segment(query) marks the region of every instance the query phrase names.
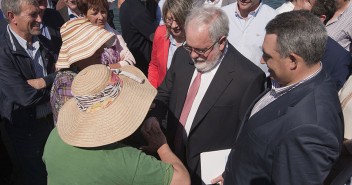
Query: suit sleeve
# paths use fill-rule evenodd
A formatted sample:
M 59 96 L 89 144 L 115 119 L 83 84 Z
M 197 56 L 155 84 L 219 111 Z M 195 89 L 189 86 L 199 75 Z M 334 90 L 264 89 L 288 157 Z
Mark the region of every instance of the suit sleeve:
M 134 17 L 131 22 L 141 35 L 142 35 L 147 39 L 151 41 L 150 38 L 151 35 L 154 34 L 155 31 L 158 25 L 156 22 L 156 21 L 152 16 L 147 10 L 144 10 L 144 12 L 140 12 L 139 15 L 134 16 Z
M 158 46 L 158 42 L 160 35 L 160 27 L 156 30 L 155 34 L 155 38 L 154 36 L 152 51 L 151 56 L 151 60 L 149 64 L 148 73 L 148 79 L 152 85 L 156 88 L 157 88 L 158 78 L 159 80 L 159 74 L 158 70 L 159 66 L 159 62 L 157 56 L 158 51 L 160 48 L 160 46 Z
M 13 63 L 13 60 L 9 52 L 3 50 L 0 56 L 0 86 L 2 92 L 9 101 L 17 104 L 24 107 L 31 106 L 35 106 L 49 101 L 50 89 L 46 88 L 39 90 L 32 87 L 27 83 L 27 79 L 24 78 L 20 71 L 17 70 Z M 29 69 L 22 69 L 25 70 L 31 70 Z
M 339 142 L 336 136 L 330 131 L 316 125 L 304 125 L 294 129 L 285 136 L 280 142 L 273 157 L 273 172 L 272 177 L 275 184 L 281 184 L 300 185 L 304 184 L 315 185 L 321 185 L 328 174 L 332 165 L 338 159 L 341 144 Z
M 336 63 L 336 68 L 340 68 L 337 70 L 333 70 L 333 73 L 331 74 L 332 78 L 336 80 L 337 88 L 338 90 L 341 89 L 344 84 L 349 76 L 351 71 L 352 60 L 351 55 L 349 52 L 346 52 L 344 56 L 340 56 L 339 60 L 335 61 Z

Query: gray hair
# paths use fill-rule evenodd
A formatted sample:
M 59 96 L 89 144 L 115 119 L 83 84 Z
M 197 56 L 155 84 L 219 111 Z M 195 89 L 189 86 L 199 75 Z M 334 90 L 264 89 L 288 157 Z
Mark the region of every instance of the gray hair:
M 204 6 L 200 7 L 194 7 L 190 12 L 186 19 L 185 24 L 185 30 L 187 29 L 189 22 L 195 20 L 197 25 L 202 25 L 204 24 L 209 25 L 209 35 L 210 39 L 214 42 L 223 36 L 228 36 L 229 30 L 229 22 L 228 17 L 221 9 L 214 6 Z
M 20 14 L 22 10 L 21 9 L 21 5 L 23 5 L 25 4 L 38 6 L 38 0 L 2 0 L 1 3 L 1 7 L 4 15 L 7 16 L 7 12 L 11 11 L 12 12 L 16 15 L 18 15 Z
M 321 22 L 318 17 L 305 10 L 300 10 L 283 13 L 278 15 L 267 24 L 265 29 L 267 34 L 277 34 L 277 48 L 279 53 L 281 57 L 288 57 L 291 52 L 296 54 L 303 58 L 308 66 L 310 66 L 320 61 L 323 55 L 325 48 L 327 40 L 327 33 L 325 27 Z
M 186 17 L 190 11 L 193 5 L 192 0 L 166 0 L 162 8 L 163 20 L 165 23 L 166 24 L 167 13 L 171 13 L 174 17 L 179 27 L 184 28 L 185 21 Z M 171 30 L 167 29 L 167 37 L 169 37 L 170 33 L 170 31 Z

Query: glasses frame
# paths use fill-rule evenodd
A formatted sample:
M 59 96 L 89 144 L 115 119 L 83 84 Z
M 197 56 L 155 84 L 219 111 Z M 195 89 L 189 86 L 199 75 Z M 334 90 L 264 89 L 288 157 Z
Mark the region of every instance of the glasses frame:
M 165 23 L 168 25 L 172 25 L 174 21 L 175 22 L 177 23 L 177 20 L 173 18 L 167 17 L 165 19 Z
M 209 51 L 211 52 L 213 49 L 215 45 L 215 44 L 219 43 L 222 38 L 221 36 L 220 38 L 215 41 L 210 47 L 204 49 L 194 48 L 190 46 L 189 47 L 185 41 L 182 46 L 191 54 L 193 52 L 194 52 L 199 55 L 203 55 L 203 56 Z

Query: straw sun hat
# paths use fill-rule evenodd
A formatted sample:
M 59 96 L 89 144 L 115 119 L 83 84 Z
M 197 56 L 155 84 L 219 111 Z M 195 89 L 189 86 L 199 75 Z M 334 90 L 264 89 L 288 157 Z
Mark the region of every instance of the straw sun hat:
M 100 64 L 96 64 L 88 67 L 81 71 L 74 79 L 72 85 L 72 93 L 74 97 L 65 103 L 59 112 L 57 126 L 58 132 L 63 141 L 72 146 L 85 147 L 95 147 L 110 144 L 123 139 L 131 135 L 140 126 L 144 119 L 157 92 L 155 88 L 150 84 L 142 72 L 134 66 L 124 66 L 117 71 L 111 70 L 104 65 Z
M 115 35 L 112 33 L 104 29 L 94 25 L 86 18 L 79 18 L 67 22 L 61 27 L 60 31 L 62 38 L 62 44 L 56 65 L 56 68 L 60 69 L 63 68 L 69 68 L 71 64 L 84 59 L 88 58 L 94 54 L 100 47 L 104 45 L 111 46 L 115 43 Z

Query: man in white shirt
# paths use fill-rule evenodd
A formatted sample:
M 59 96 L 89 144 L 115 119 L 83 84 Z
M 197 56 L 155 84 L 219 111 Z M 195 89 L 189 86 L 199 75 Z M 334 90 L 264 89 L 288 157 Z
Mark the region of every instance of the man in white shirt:
M 267 23 L 277 15 L 276 11 L 270 7 L 264 4 L 259 0 L 242 0 L 235 3 L 226 6 L 222 8 L 228 16 L 230 23 L 229 25 L 230 29 L 229 33 L 228 40 L 238 51 L 252 62 L 258 66 L 268 75 L 267 66 L 260 64 L 260 60 L 263 53 L 261 47 L 264 39 L 265 33 L 265 27 Z

